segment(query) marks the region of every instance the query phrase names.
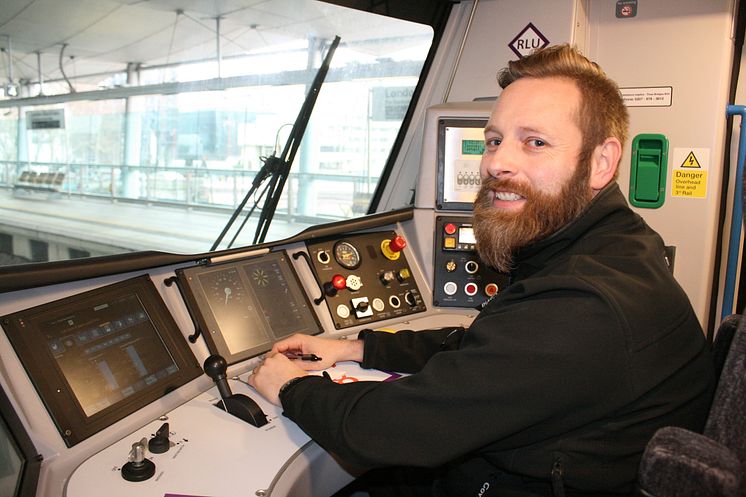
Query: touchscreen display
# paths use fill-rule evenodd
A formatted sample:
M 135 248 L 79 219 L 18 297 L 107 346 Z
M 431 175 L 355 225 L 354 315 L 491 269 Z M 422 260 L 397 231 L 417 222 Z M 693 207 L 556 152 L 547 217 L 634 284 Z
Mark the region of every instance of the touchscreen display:
M 200 375 L 202 371 L 149 277 L 141 276 L 22 311 L 0 318 L 6 333 L 67 444 L 71 446 Z
M 160 337 L 137 295 L 127 294 L 91 304 L 49 321 L 39 323 L 49 350 L 70 386 L 86 416 L 90 416 L 178 372 L 179 368 Z
M 190 311 L 212 351 L 223 356 L 229 364 L 268 351 L 275 341 L 294 333 L 317 334 L 322 331 L 319 323 L 292 267 L 288 262 L 286 253 L 281 251 L 253 258 L 208 266 L 197 266 L 177 271 Z

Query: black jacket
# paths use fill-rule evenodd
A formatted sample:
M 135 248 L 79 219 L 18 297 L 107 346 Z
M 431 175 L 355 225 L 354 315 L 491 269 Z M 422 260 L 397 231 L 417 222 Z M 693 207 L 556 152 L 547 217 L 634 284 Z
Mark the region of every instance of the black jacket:
M 616 183 L 602 191 L 580 217 L 554 235 L 518 253 L 511 284 L 490 301 L 468 329 L 447 329 L 422 332 L 364 333 L 365 347 L 363 366 L 415 374 L 393 382 L 338 385 L 317 376 L 297 383 L 281 395 L 284 412 L 325 449 L 355 464 L 366 466 L 398 465 L 432 467 L 476 456 L 507 473 L 550 482 L 552 473 L 569 489 L 606 493 L 628 493 L 632 488 L 642 450 L 656 429 L 670 424 L 700 431 L 715 387 L 710 351 L 689 301 L 667 267 L 662 239 L 629 209 Z

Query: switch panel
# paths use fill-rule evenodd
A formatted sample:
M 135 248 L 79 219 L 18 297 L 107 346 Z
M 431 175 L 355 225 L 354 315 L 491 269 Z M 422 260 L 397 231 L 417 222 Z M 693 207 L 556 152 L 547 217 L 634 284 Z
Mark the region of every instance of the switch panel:
M 406 240 L 392 231 L 350 235 L 344 238 L 308 243 L 307 248 L 336 329 L 341 329 L 425 311 L 426 308 L 405 256 Z
M 508 277 L 487 266 L 476 254 L 476 242 L 474 238 L 471 217 L 439 216 L 436 220 L 433 305 L 441 307 L 462 307 L 475 308 L 508 285 Z

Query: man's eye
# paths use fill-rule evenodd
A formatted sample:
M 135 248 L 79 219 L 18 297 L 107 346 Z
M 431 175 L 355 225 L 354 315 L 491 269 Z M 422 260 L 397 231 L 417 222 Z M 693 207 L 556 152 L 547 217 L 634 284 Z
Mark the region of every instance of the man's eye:
M 498 138 L 487 139 L 486 142 L 487 146 L 496 146 L 500 145 L 502 139 Z
M 546 145 L 546 144 L 543 140 L 539 139 L 532 139 L 528 141 L 529 145 L 533 147 L 542 147 Z

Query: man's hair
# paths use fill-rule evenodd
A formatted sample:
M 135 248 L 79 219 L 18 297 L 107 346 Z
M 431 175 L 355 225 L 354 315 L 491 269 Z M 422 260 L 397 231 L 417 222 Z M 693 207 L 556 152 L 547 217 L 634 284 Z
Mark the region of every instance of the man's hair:
M 588 164 L 594 149 L 609 137 L 616 137 L 624 147 L 627 139 L 629 124 L 629 115 L 616 83 L 608 77 L 598 65 L 588 59 L 568 44 L 561 44 L 540 49 L 521 59 L 510 61 L 508 66 L 498 73 L 498 83 L 503 89 L 516 80 L 523 78 L 565 78 L 574 81 L 580 91 L 581 99 L 578 111 L 578 125 L 583 136 L 583 143 L 579 158 L 579 164 L 583 165 Z

